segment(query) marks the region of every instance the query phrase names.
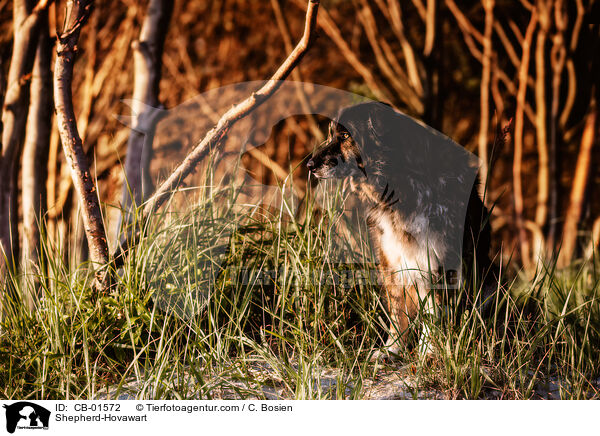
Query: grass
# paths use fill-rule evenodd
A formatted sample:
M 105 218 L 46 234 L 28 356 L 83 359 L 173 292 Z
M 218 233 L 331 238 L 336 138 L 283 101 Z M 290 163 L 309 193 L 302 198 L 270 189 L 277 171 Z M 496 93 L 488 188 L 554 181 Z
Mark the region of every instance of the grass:
M 46 295 L 32 312 L 17 300 L 6 299 L 0 337 L 0 398 L 43 399 L 86 399 L 127 394 L 140 398 L 291 398 L 295 399 L 370 398 L 380 391 L 382 397 L 505 398 L 524 399 L 545 396 L 548 391 L 561 398 L 598 398 L 600 327 L 598 262 L 579 262 L 560 272 L 548 266 L 537 271 L 533 279 L 507 278 L 508 293 L 493 302 L 491 316 L 485 318 L 476 310 L 459 311 L 449 307 L 436 307 L 435 316 L 420 317 L 430 330 L 433 353 L 426 357 L 408 347 L 396 363 L 375 362 L 370 359 L 385 341 L 389 322 L 381 300 L 378 281 L 366 276 L 373 266 L 364 260 L 372 258 L 364 227 L 354 226 L 354 241 L 342 232 L 352 224 L 339 212 L 346 196 L 342 188 L 332 189 L 319 210 L 312 201 L 304 207 L 303 220 L 294 218 L 295 205 L 289 199 L 276 210 L 243 204 L 238 186 L 220 186 L 207 177 L 205 187 L 193 191 L 193 208 L 168 208 L 148 224 L 145 234 L 120 270 L 114 292 L 93 300 L 90 285 L 92 277 L 90 264 L 73 267 L 60 248 L 44 245 L 44 272 L 36 279 Z M 22 296 L 36 283 L 31 276 L 13 276 L 5 287 Z

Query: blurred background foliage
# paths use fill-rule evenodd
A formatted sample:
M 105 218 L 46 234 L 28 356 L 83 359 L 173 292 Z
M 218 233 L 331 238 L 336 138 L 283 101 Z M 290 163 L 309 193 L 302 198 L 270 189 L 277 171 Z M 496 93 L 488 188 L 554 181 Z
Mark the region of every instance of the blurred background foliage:
M 597 16 L 598 1 L 590 0 L 469 0 L 458 3 L 453 0 L 323 0 L 319 15 L 319 38 L 290 78 L 348 90 L 387 102 L 438 129 L 482 158 L 484 177 L 491 159 L 486 194 L 487 205 L 494 205 L 492 221 L 497 249 L 502 245 L 505 259 L 521 260 L 520 265 L 531 266 L 539 255 L 551 255 L 555 247 L 569 245 L 564 262 L 592 253 L 600 235 L 600 191 L 597 102 L 600 91 L 598 61 L 600 35 Z M 169 110 L 208 90 L 239 82 L 269 78 L 303 31 L 305 0 L 274 0 L 261 2 L 245 0 L 176 1 L 164 48 L 159 100 Z M 110 1 L 98 0 L 80 39 L 73 86 L 78 125 L 105 205 L 118 207 L 129 128 L 114 117 L 129 112 L 122 100 L 131 99 L 133 83 L 132 43 L 138 38 L 148 2 L 130 0 Z M 55 125 L 50 138 L 47 189 L 48 236 L 57 239 L 74 239 L 73 247 L 83 246 L 82 255 L 85 259 L 85 238 L 76 232 L 77 206 Z M 314 147 L 326 120 L 297 116 L 278 124 L 265 144 L 258 147 L 284 170 L 299 164 Z M 214 119 L 194 113 L 156 131 L 153 173 L 156 178 L 166 162 L 177 163 L 200 138 L 194 132 L 198 124 L 212 125 Z M 12 1 L 0 0 L 0 59 L 3 78 L 9 69 L 12 45 Z M 264 183 L 275 184 L 279 176 L 249 154 L 242 161 Z M 55 38 L 57 23 L 62 23 L 63 1 L 54 3 L 49 8 L 51 36 Z M 504 145 L 492 151 L 496 132 L 511 120 L 511 135 Z M 300 184 L 306 183 L 306 172 L 301 165 L 294 174 Z

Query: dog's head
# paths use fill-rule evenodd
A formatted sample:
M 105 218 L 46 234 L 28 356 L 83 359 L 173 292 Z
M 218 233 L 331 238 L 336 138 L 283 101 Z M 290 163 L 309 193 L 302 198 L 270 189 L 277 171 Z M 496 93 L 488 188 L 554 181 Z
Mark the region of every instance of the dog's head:
M 361 104 L 342 109 L 334 121 L 330 122 L 328 136 L 325 142 L 316 148 L 306 167 L 319 179 L 331 178 L 364 177 L 377 176 L 382 162 L 390 158 L 388 149 L 393 141 L 385 139 L 391 129 L 397 121 L 398 113 L 391 107 L 381 103 L 362 103 Z
M 316 177 L 320 179 L 333 178 L 344 178 L 350 176 L 356 176 L 362 174 L 366 175 L 359 147 L 352 134 L 348 128 L 336 121 L 332 121 L 329 125 L 328 137 L 320 146 L 316 148 L 311 159 L 307 163 L 307 167 L 312 173 Z

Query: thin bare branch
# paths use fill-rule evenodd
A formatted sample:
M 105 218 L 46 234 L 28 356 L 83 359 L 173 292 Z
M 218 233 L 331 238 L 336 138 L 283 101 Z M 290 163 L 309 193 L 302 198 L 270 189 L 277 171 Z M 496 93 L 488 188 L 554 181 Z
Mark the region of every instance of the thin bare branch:
M 513 46 L 499 21 L 494 21 L 494 27 L 505 50 L 514 67 L 518 69 L 520 65 L 520 60 L 516 53 L 514 46 Z M 533 79 L 530 75 L 527 82 L 529 87 L 534 88 L 535 84 Z
M 481 44 L 483 44 L 483 35 L 473 26 L 453 0 L 446 0 L 446 4 L 454 16 L 463 35 L 463 37 L 468 48 L 471 53 L 479 62 L 483 63 L 483 55 L 481 51 L 477 46 L 474 39 L 476 39 Z
M 472 56 L 483 65 L 483 60 L 484 56 L 482 52 L 477 46 L 474 38 L 477 34 L 481 35 L 471 24 L 452 0 L 448 0 L 452 6 L 452 9 L 458 22 L 463 23 L 462 27 L 459 23 L 466 45 Z M 517 88 L 513 82 L 504 71 L 496 67 L 493 72 L 497 77 L 505 86 L 508 91 L 511 95 L 516 97 L 517 93 Z M 535 113 L 530 104 L 526 101 L 524 101 L 523 106 L 524 111 L 530 121 L 534 124 L 536 116 Z M 535 81 L 528 75 L 526 79 L 528 86 L 533 86 Z M 520 59 L 516 64 L 520 66 Z
M 479 157 L 481 161 L 480 177 L 483 182 L 482 186 L 487 186 L 488 160 L 488 153 L 487 149 L 489 125 L 489 100 L 491 72 L 492 44 L 492 35 L 494 19 L 494 0 L 482 0 L 483 5 L 485 12 L 485 25 L 483 45 L 482 79 L 480 85 L 480 127 L 478 139 L 478 145 Z
M 385 101 L 389 101 L 391 94 L 383 84 L 378 83 L 370 69 L 361 62 L 345 40 L 336 24 L 331 18 L 325 9 L 322 9 L 320 14 L 319 25 L 336 45 L 347 61 L 363 79 L 368 87 L 379 100 Z M 292 0 L 295 5 L 307 11 L 306 1 L 301 0 Z
M 559 120 L 560 127 L 564 129 L 567 124 L 575 103 L 577 92 L 577 77 L 575 64 L 573 59 L 570 55 L 566 61 L 566 66 L 568 77 L 568 86 L 567 95 Z M 573 52 L 576 50 L 578 43 L 585 12 L 582 0 L 576 0 L 577 10 L 577 16 L 572 30 L 569 51 Z
M 520 61 L 513 46 L 505 32 L 500 22 L 495 20 L 493 25 L 496 32 L 501 42 L 513 65 L 518 68 Z
M 362 1 L 363 6 L 358 15 L 374 53 L 377 64 L 396 92 L 398 96 L 407 106 L 411 111 L 418 114 L 422 114 L 424 110 L 424 105 L 420 98 L 410 86 L 408 82 L 408 78 L 402 70 L 394 72 L 387 61 L 381 47 L 381 42 L 377 35 L 377 26 L 371 9 L 367 1 Z
M 529 11 L 532 11 L 534 8 L 533 4 L 532 4 L 526 0 L 519 0 L 522 5 Z
M 412 46 L 405 35 L 400 5 L 397 0 L 388 0 L 386 9 L 383 4 L 383 0 L 378 0 L 378 5 L 391 24 L 392 29 L 401 46 L 406 65 L 406 69 L 410 84 L 415 91 L 420 96 L 424 96 L 424 91 L 421 76 L 419 72 L 419 62 Z M 384 53 L 387 49 L 384 45 Z
M 521 46 L 522 45 L 524 40 L 524 37 L 518 25 L 511 19 L 508 20 L 509 26 L 513 32 L 513 33 L 517 39 L 517 40 Z
M 462 31 L 465 32 L 477 40 L 478 43 L 483 44 L 484 36 L 477 30 L 463 13 L 453 0 L 446 0 L 446 4 L 448 8 L 454 16 Z
M 292 52 L 264 86 L 242 102 L 234 106 L 223 115 L 217 124 L 185 159 L 182 163 L 156 191 L 144 208 L 144 216 L 149 216 L 159 208 L 168 197 L 193 170 L 196 166 L 215 146 L 219 145 L 221 141 L 233 124 L 250 113 L 278 90 L 282 82 L 297 65 L 308 50 L 315 34 L 316 20 L 319 3 L 319 0 L 309 0 L 307 9 L 304 33 L 301 39 Z
M 589 181 L 591 162 L 592 149 L 595 138 L 597 110 L 596 102 L 592 99 L 590 112 L 587 117 L 584 128 L 581 140 L 581 145 L 574 173 L 574 179 L 571 190 L 569 205 L 566 214 L 561 246 L 557 264 L 560 267 L 565 267 L 569 265 L 573 257 L 576 248 L 578 224 L 582 213 L 585 189 Z
M 567 79 L 567 96 L 563 105 L 561 113 L 559 119 L 559 123 L 560 127 L 564 129 L 566 126 L 574 106 L 577 94 L 577 78 L 576 69 L 574 61 L 572 57 L 568 57 L 566 61 Z
M 525 98 L 527 89 L 527 82 L 532 38 L 536 27 L 538 18 L 536 9 L 534 9 L 531 16 L 523 43 L 523 49 L 520 68 L 518 73 L 519 81 L 517 96 L 517 105 L 515 117 L 514 149 L 513 172 L 513 181 L 514 201 L 516 222 L 522 262 L 526 270 L 531 266 L 530 247 L 525 230 L 524 210 L 522 184 L 523 131 L 524 125 L 523 115 Z
M 576 0 L 577 12 L 577 17 L 573 29 L 571 37 L 570 46 L 571 51 L 575 51 L 577 47 L 579 39 L 581 28 L 585 14 L 585 9 L 582 0 Z
M 426 27 L 425 38 L 425 42 L 424 46 L 423 53 L 425 57 L 429 57 L 431 54 L 433 49 L 435 37 L 436 17 L 436 0 L 427 0 L 426 20 L 425 21 Z
M 303 88 L 300 83 L 295 84 L 296 93 L 303 111 L 307 119 L 309 127 L 313 135 L 319 143 L 322 139 L 322 133 L 313 115 L 313 111 Z M 286 52 L 291 52 L 293 49 L 293 43 L 288 26 L 279 3 L 280 0 L 271 0 L 271 4 L 276 18 L 277 23 L 285 45 Z M 294 69 L 291 74 L 294 81 L 299 82 L 303 82 L 303 80 L 299 69 Z
M 426 21 L 426 17 L 427 13 L 426 9 L 421 0 L 412 0 L 412 2 L 416 9 L 419 14 L 419 15 L 424 22 Z M 398 2 L 398 0 L 390 0 L 393 1 Z
M 537 37 L 535 54 L 536 74 L 535 88 L 536 110 L 536 128 L 538 159 L 538 182 L 537 201 L 535 219 L 536 225 L 541 228 L 545 226 L 547 217 L 549 190 L 549 159 L 547 139 L 546 107 L 547 105 L 545 88 L 546 84 L 545 73 L 546 68 L 545 53 L 545 48 L 547 36 L 550 25 L 551 2 L 545 0 L 538 0 L 538 7 L 539 29 L 537 33 Z

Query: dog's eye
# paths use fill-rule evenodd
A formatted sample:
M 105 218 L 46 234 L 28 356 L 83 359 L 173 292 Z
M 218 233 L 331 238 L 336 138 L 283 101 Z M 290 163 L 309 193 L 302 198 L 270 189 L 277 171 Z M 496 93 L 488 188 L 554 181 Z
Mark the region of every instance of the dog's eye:
M 350 134 L 347 132 L 343 132 L 342 131 L 341 136 L 344 139 L 348 139 L 350 138 Z

